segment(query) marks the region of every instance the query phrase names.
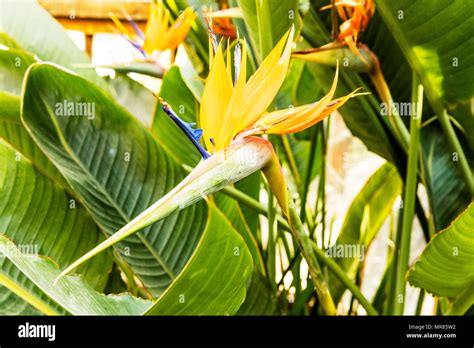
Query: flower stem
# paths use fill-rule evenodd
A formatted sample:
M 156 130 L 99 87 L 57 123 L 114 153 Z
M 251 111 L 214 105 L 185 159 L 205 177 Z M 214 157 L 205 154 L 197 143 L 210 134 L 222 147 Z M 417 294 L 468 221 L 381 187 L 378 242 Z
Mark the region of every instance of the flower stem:
M 369 74 L 382 102 L 384 103 L 387 109 L 388 113 L 389 123 L 392 128 L 392 132 L 399 143 L 406 152 L 408 148 L 409 137 L 410 135 L 407 129 L 400 116 L 394 107 L 394 102 L 389 88 L 387 84 L 381 69 L 380 64 L 376 55 L 372 53 L 372 58 L 374 61 L 374 67 L 373 71 Z
M 411 235 L 415 209 L 415 203 L 417 184 L 417 177 L 419 142 L 423 96 L 423 86 L 419 84 L 415 73 L 413 79 L 412 99 L 416 106 L 415 114 L 412 116 L 410 124 L 410 137 L 408 153 L 408 164 L 405 189 L 404 194 L 404 200 L 400 243 L 398 251 L 399 255 L 396 267 L 396 273 L 395 294 L 396 300 L 394 304 L 394 315 L 403 315 L 404 309 L 405 299 L 406 281 L 405 277 L 408 267 L 410 248 Z
M 294 178 L 297 187 L 299 191 L 302 186 L 302 182 L 293 152 L 291 148 L 291 146 L 288 139 L 288 136 L 284 134 L 281 138 L 284 151 L 285 154 L 290 168 Z
M 276 247 L 275 238 L 276 240 L 275 230 L 276 212 L 275 201 L 274 196 L 269 186 L 267 189 L 268 197 L 268 212 L 267 216 L 268 222 L 268 236 L 267 251 L 266 255 L 267 259 L 266 261 L 268 277 L 270 278 L 270 283 L 272 287 L 276 290 L 275 284 L 276 278 L 275 271 L 276 273 L 276 257 L 275 253 Z
M 332 259 L 327 257 L 323 251 L 317 247 L 316 243 L 312 242 L 314 250 L 319 261 L 326 265 L 334 274 L 347 288 L 360 303 L 365 309 L 368 315 L 378 315 L 377 311 L 362 293 L 352 280 L 348 278 L 344 270 Z
M 316 290 L 317 295 L 323 310 L 327 315 L 336 315 L 337 313 L 335 305 L 330 293 L 326 280 L 323 274 L 315 253 L 312 247 L 312 242 L 308 235 L 304 231 L 302 223 L 291 199 L 290 198 L 288 206 L 288 221 L 290 225 L 291 231 L 300 249 L 302 255 L 308 264 L 309 272 Z
M 301 208 L 300 217 L 303 222 L 306 218 L 309 225 L 309 229 L 311 232 L 313 222 L 312 217 L 308 217 L 306 213 L 306 207 L 309 187 L 311 182 L 311 175 L 315 160 L 316 157 L 317 143 L 319 128 L 318 126 L 314 126 L 311 133 L 310 142 L 310 148 L 308 157 L 308 161 L 306 173 L 304 180 L 304 184 L 302 189 L 301 200 Z
M 221 192 L 243 204 L 250 208 L 259 214 L 268 217 L 268 210 L 258 201 L 252 197 L 235 188 L 231 186 L 227 186 L 221 190 Z M 287 222 L 280 214 L 276 213 L 275 217 L 278 224 L 282 229 L 286 231 L 290 231 L 290 227 Z
M 420 289 L 420 291 L 416 308 L 415 312 L 415 316 L 420 316 L 421 314 L 422 309 L 425 296 L 425 291 L 424 289 Z

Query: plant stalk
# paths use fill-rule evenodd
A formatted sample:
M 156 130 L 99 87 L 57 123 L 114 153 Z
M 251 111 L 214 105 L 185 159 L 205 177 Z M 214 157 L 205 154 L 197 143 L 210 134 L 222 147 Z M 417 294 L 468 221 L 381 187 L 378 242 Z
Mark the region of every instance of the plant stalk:
M 267 271 L 271 286 L 276 290 L 275 284 L 276 280 L 276 257 L 275 253 L 276 247 L 275 225 L 276 219 L 275 221 L 276 211 L 274 195 L 269 187 L 267 188 L 268 198 L 268 238 L 266 258 Z
M 377 311 L 362 293 L 358 287 L 348 278 L 344 270 L 332 259 L 327 257 L 323 251 L 317 247 L 317 246 L 313 241 L 313 248 L 319 261 L 326 265 L 334 274 L 347 288 L 365 309 L 368 315 L 378 315 Z
M 372 53 L 372 57 L 374 65 L 373 71 L 369 75 L 377 91 L 381 100 L 386 106 L 388 110 L 388 117 L 389 123 L 393 129 L 393 133 L 395 137 L 404 150 L 407 151 L 409 139 L 410 135 L 406 127 L 397 111 L 393 108 L 394 102 L 389 88 L 387 84 L 381 69 L 380 64 L 376 55 Z
M 415 73 L 413 76 L 413 84 L 412 99 L 416 106 L 415 114 L 412 116 L 410 124 L 410 137 L 408 157 L 408 163 L 404 199 L 401 234 L 400 241 L 399 256 L 396 268 L 396 273 L 395 294 L 396 300 L 394 304 L 394 315 L 403 315 L 404 309 L 405 299 L 406 281 L 405 277 L 408 267 L 410 249 L 411 235 L 415 210 L 415 204 L 417 184 L 417 176 L 420 130 L 423 95 L 423 86 L 419 84 Z
M 416 308 L 415 312 L 415 316 L 420 316 L 421 314 L 422 309 L 425 296 L 425 291 L 424 289 L 420 289 L 420 291 Z
M 302 182 L 296 162 L 287 136 L 285 134 L 281 136 L 281 139 L 285 155 L 287 159 L 291 172 L 293 175 L 295 182 L 296 186 L 299 191 L 302 186 Z
M 315 254 L 313 251 L 311 240 L 305 232 L 302 223 L 291 199 L 290 198 L 288 206 L 288 221 L 290 225 L 292 233 L 296 241 L 304 258 L 308 264 L 309 271 L 320 303 L 323 310 L 327 315 L 336 315 L 337 313 L 335 305 L 330 293 L 327 283 Z
M 300 217 L 303 222 L 306 218 L 308 223 L 311 221 L 312 226 L 313 222 L 310 216 L 309 218 L 306 213 L 306 207 L 309 188 L 311 181 L 311 175 L 314 164 L 315 159 L 318 135 L 319 131 L 319 127 L 315 126 L 312 130 L 310 141 L 310 149 L 308 157 L 308 162 L 306 174 L 304 182 L 304 185 L 302 189 L 301 202 L 301 206 Z M 309 230 L 312 230 L 311 226 L 309 226 Z

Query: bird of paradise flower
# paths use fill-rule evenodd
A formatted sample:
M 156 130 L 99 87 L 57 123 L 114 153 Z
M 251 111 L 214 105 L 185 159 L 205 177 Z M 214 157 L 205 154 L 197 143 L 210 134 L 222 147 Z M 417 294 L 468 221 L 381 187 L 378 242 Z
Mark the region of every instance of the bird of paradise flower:
M 357 44 L 359 36 L 366 28 L 375 11 L 374 0 L 334 0 L 333 4 L 323 7 L 322 10 L 329 9 L 334 7 L 342 21 L 343 21 L 339 27 L 339 32 L 337 38 L 338 41 L 344 41 L 355 53 L 357 50 Z
M 154 0 L 150 6 L 150 12 L 145 31 L 144 33 L 126 13 L 126 17 L 133 29 L 133 33 L 124 26 L 121 22 L 114 14 L 109 14 L 112 20 L 123 37 L 135 47 L 145 58 L 154 60 L 160 53 L 169 50 L 173 53 L 179 45 L 185 40 L 197 15 L 192 8 L 186 8 L 179 16 L 176 21 L 170 24 L 170 12 L 166 9 L 162 0 Z
M 278 160 L 269 141 L 255 136 L 261 134 L 286 134 L 301 131 L 317 123 L 346 103 L 349 99 L 367 93 L 360 93 L 356 90 L 345 96 L 333 99 L 336 90 L 338 75 L 338 67 L 332 85 L 327 95 L 315 103 L 271 112 L 266 112 L 281 86 L 287 73 L 291 55 L 294 32 L 293 26 L 281 39 L 247 82 L 246 62 L 247 58 L 245 41 L 235 46 L 234 59 L 234 77 L 232 73 L 229 48 L 225 59 L 222 44 L 217 45 L 215 51 L 211 55 L 211 68 L 204 88 L 200 110 L 200 124 L 203 129 L 194 129 L 193 125 L 182 121 L 165 101 L 161 100 L 163 109 L 193 143 L 202 155 L 204 159 L 180 184 L 113 235 L 80 258 L 64 270 L 58 278 L 68 273 L 90 258 L 137 231 L 187 206 L 227 185 L 243 178 L 262 168 L 285 216 L 288 211 L 287 186 Z M 205 149 L 199 141 L 200 137 L 204 138 Z

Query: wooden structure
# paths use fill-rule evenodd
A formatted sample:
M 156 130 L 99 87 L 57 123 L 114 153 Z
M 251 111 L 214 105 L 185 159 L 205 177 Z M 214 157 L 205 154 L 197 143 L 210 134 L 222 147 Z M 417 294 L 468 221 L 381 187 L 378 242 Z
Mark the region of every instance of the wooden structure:
M 53 16 L 54 16 L 65 29 L 81 31 L 85 34 L 85 44 L 87 53 L 92 57 L 92 44 L 94 33 L 113 33 L 117 31 L 109 15 L 111 13 L 118 17 L 123 23 L 127 27 L 132 30 L 126 19 L 125 13 L 129 15 L 144 32 L 149 10 L 151 0 L 49 0 L 39 0 L 39 3 Z

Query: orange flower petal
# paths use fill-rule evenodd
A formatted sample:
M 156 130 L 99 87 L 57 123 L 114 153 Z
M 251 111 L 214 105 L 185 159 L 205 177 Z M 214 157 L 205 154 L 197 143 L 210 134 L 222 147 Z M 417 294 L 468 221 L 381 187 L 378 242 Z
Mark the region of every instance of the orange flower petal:
M 298 132 L 310 127 L 320 121 L 347 102 L 348 99 L 367 93 L 357 93 L 357 90 L 343 97 L 331 101 L 336 89 L 338 76 L 338 69 L 337 67 L 333 83 L 331 88 L 327 95 L 317 102 L 293 108 L 275 111 L 267 114 L 257 121 L 256 124 L 238 135 L 237 139 L 243 137 L 253 134 L 259 134 L 263 133 L 270 134 L 288 134 Z

